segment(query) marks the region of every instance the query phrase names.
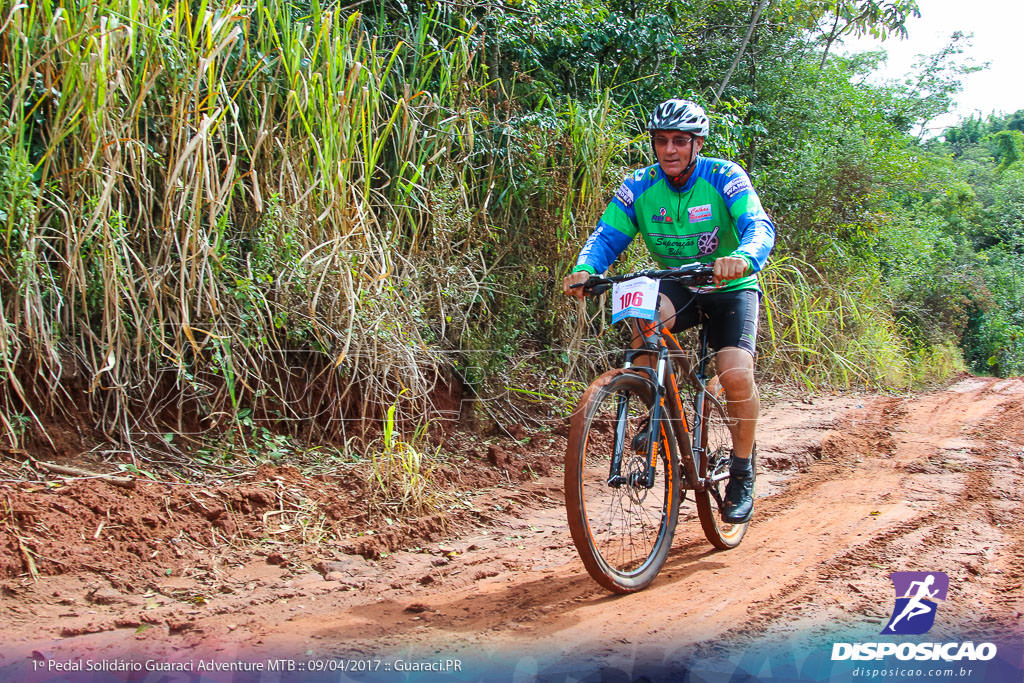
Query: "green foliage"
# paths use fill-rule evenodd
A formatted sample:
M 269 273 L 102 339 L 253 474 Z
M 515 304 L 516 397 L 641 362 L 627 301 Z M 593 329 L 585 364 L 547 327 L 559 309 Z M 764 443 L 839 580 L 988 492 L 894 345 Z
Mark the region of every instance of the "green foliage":
M 994 134 L 991 138 L 991 145 L 994 149 L 994 158 L 1000 163 L 996 171 L 1003 172 L 1024 159 L 1024 132 L 1017 130 L 1004 130 Z
M 958 274 L 951 280 L 961 282 L 957 295 L 957 326 L 953 328 L 972 370 L 1004 376 L 1024 372 L 1024 322 L 1022 318 L 1021 279 L 1024 268 L 1024 168 L 1020 161 L 1024 148 L 1024 137 L 1019 128 L 1024 115 L 1022 110 L 1010 115 L 968 119 L 945 131 L 943 140 L 930 143 L 929 148 L 936 156 L 929 161 L 934 175 L 934 187 L 925 192 L 920 214 L 940 226 L 947 244 L 945 252 L 953 263 L 949 268 Z
M 408 440 L 402 438 L 397 430 L 396 419 L 397 404 L 393 404 L 387 409 L 382 426 L 382 451 L 374 456 L 374 472 L 378 495 L 387 512 L 404 516 L 417 515 L 438 507 L 440 496 L 431 480 L 432 457 L 418 445 L 423 440 L 426 424 L 421 424 Z

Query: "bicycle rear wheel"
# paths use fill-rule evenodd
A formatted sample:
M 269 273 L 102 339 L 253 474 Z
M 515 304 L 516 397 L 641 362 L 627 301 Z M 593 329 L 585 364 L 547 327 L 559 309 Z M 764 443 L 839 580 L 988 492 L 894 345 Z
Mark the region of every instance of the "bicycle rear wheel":
M 731 423 L 726 411 L 722 409 L 726 401 L 724 391 L 715 377 L 707 383 L 707 394 L 719 400 L 717 404 L 706 397 L 703 412 L 701 442 L 703 453 L 699 468 L 699 476 L 704 481 L 709 475 L 716 480 L 703 491 L 695 492 L 695 501 L 702 529 L 708 541 L 717 549 L 730 549 L 740 545 L 750 523 L 734 524 L 724 522 L 720 515 L 720 502 L 724 496 L 729 474 L 729 464 L 732 446 Z M 752 466 L 756 469 L 756 460 L 752 460 Z
M 568 521 L 573 540 L 588 572 L 600 585 L 616 593 L 636 592 L 649 585 L 663 565 L 670 548 L 677 520 L 680 494 L 677 446 L 669 420 L 661 421 L 662 433 L 655 446 L 658 458 L 654 485 L 648 489 L 639 479 L 645 468 L 646 453 L 636 453 L 632 447 L 634 438 L 642 429 L 653 405 L 654 387 L 650 380 L 631 370 L 613 370 L 602 375 L 590 385 L 573 414 L 565 470 L 565 487 Z M 621 451 L 620 468 L 612 472 L 613 454 Z M 625 476 L 626 482 L 617 486 L 608 482 L 613 475 Z

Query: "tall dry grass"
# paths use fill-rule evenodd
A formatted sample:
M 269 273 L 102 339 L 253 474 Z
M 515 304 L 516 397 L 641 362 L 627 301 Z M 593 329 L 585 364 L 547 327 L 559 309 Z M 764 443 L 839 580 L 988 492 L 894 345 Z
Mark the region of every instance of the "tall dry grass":
M 893 315 L 886 291 L 868 269 L 856 276 L 826 278 L 811 264 L 792 256 L 774 256 L 761 276 L 764 309 L 759 342 L 759 362 L 767 375 L 778 381 L 795 381 L 811 392 L 823 387 L 865 387 L 879 390 L 902 389 L 947 378 L 964 367 L 955 349 L 925 345 L 914 349 L 910 337 Z
M 501 350 L 493 348 L 521 282 L 539 275 L 520 272 L 523 250 L 545 244 L 540 278 L 553 283 L 570 256 L 560 244 L 605 201 L 599 186 L 615 152 L 616 126 L 607 98 L 594 110 L 570 104 L 564 113 L 537 118 L 503 98 L 502 84 L 487 81 L 483 35 L 446 3 L 436 3 L 382 35 L 357 11 L 314 3 L 303 17 L 289 4 L 123 0 L 69 3 L 4 4 L 0 18 L 0 57 L 4 65 L 0 121 L 0 224 L 4 232 L 0 281 L 0 363 L 6 380 L 0 394 L 0 428 L 10 448 L 20 447 L 27 428 L 55 414 L 84 414 L 111 439 L 131 446 L 159 434 L 222 429 L 245 415 L 291 423 L 313 435 L 346 440 L 356 423 L 380 420 L 384 407 L 397 406 L 396 424 L 417 427 L 432 416 L 436 384 L 472 365 L 501 363 Z

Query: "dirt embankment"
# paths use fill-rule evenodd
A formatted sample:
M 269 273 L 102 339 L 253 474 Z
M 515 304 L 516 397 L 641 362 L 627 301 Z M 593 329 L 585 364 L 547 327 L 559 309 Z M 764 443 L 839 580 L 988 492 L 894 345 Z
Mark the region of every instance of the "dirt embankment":
M 522 433 L 498 443 L 460 443 L 465 458 L 448 462 L 443 476 L 462 489 L 443 515 L 373 527 L 365 502 L 365 479 L 306 478 L 292 468 L 265 468 L 253 481 L 204 487 L 153 483 L 124 488 L 90 480 L 55 486 L 6 483 L 0 489 L 3 518 L 0 528 L 1 626 L 14 658 L 30 652 L 133 650 L 168 656 L 185 651 L 281 651 L 362 654 L 413 647 L 450 653 L 527 652 L 542 645 L 549 651 L 608 657 L 655 648 L 662 657 L 728 642 L 846 623 L 880 624 L 892 605 L 890 570 L 946 571 L 951 581 L 939 632 L 1020 633 L 1024 606 L 1024 537 L 1020 490 L 1024 490 L 1024 380 L 965 378 L 947 389 L 910 397 L 831 397 L 779 402 L 765 412 L 759 435 L 761 463 L 755 521 L 739 549 L 715 553 L 702 537 L 692 503 L 685 503 L 672 553 L 654 585 L 638 595 L 610 599 L 585 573 L 566 530 L 559 463 L 565 437 L 552 432 Z

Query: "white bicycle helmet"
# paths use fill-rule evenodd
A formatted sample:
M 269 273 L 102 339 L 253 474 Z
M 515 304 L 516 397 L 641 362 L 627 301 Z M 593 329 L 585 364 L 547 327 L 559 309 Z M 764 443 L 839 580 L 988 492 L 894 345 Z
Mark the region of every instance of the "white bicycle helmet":
M 647 126 L 647 131 L 668 130 L 686 132 L 706 138 L 709 133 L 709 120 L 703 108 L 690 100 L 678 99 L 669 99 L 658 105 L 651 114 Z

